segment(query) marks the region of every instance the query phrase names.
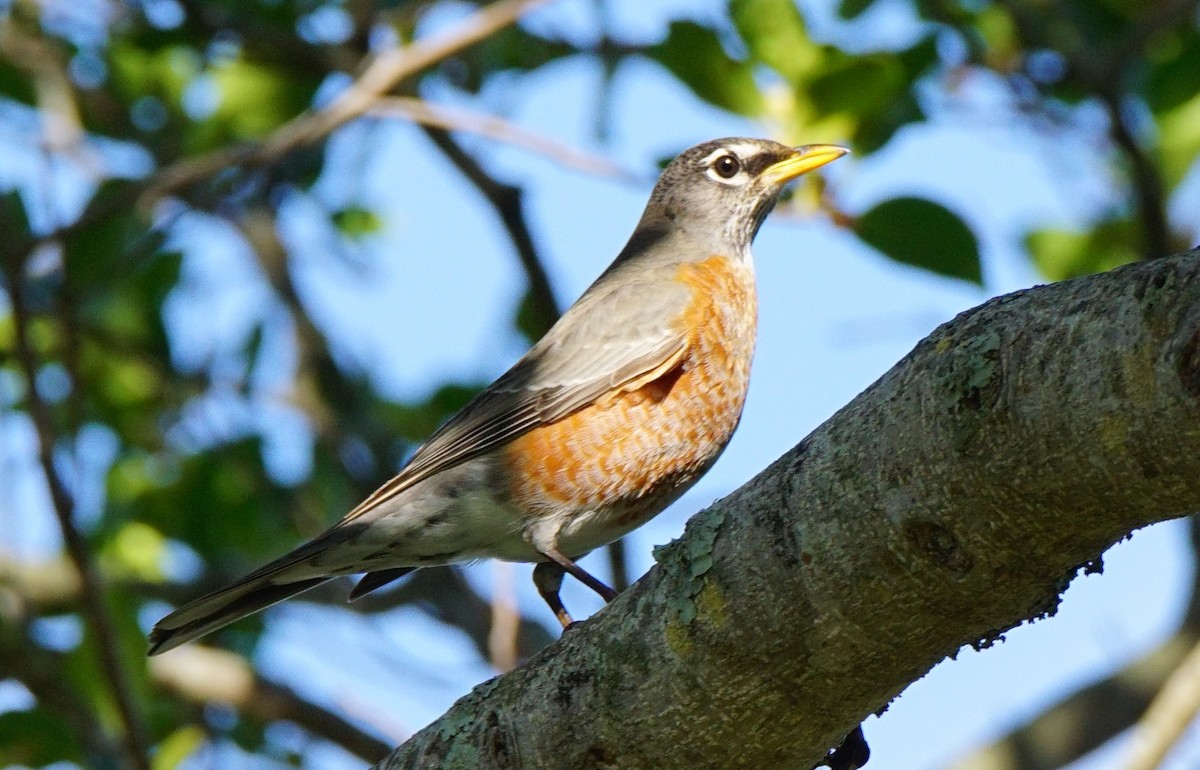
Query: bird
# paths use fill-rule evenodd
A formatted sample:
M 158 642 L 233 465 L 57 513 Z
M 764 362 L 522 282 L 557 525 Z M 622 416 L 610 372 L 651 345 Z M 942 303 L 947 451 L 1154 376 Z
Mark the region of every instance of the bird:
M 766 139 L 726 138 L 700 143 L 678 154 L 664 169 L 630 238 L 613 262 L 527 353 L 433 433 L 398 472 L 325 532 L 234 583 L 187 603 L 161 619 L 149 633 L 149 655 L 162 653 L 336 577 L 363 574 L 348 596 L 352 601 L 419 568 L 491 558 L 534 563 L 533 583 L 564 629 L 574 623 L 558 594 L 567 573 L 610 602 L 617 594 L 575 561 L 643 524 L 674 502 L 716 462 L 741 419 L 757 331 L 757 299 L 751 243 L 788 182 L 850 152 L 832 143 L 792 147 Z

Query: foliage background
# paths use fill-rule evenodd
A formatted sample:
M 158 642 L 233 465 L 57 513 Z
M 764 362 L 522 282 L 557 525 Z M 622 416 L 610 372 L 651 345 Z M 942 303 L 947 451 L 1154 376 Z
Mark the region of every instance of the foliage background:
M 798 189 L 763 231 L 756 248 L 762 291 L 762 334 L 750 404 L 734 447 L 699 488 L 615 553 L 591 556 L 593 566 L 638 575 L 691 511 L 743 482 L 879 374 L 936 323 L 992 294 L 1177 251 L 1200 240 L 1200 25 L 1195 2 L 1006 2 L 718 0 L 700 3 L 559 0 L 400 79 L 346 122 L 301 136 L 293 131 L 362 89 L 364 66 L 407 42 L 454 39 L 480 7 L 456 2 L 13 1 L 0 4 L 0 287 L 0 764 L 37 767 L 359 766 L 431 719 L 469 687 L 552 640 L 551 620 L 528 586 L 527 568 L 493 565 L 425 572 L 394 591 L 346 608 L 343 586 L 317 593 L 146 665 L 143 633 L 170 605 L 236 576 L 323 528 L 382 480 L 433 427 L 518 355 L 616 254 L 638 214 L 659 162 L 695 141 L 733 133 L 848 143 L 856 153 Z M 942 665 L 866 728 L 881 767 L 934 767 L 969 757 L 970 748 L 1015 730 L 1021 767 L 1059 767 L 1122 731 L 1198 636 L 1189 527 L 1145 533 L 1111 555 L 1106 575 L 1073 588 L 1058 619 L 1016 632 L 1003 646 Z M 1109 766 L 1124 750 L 1116 742 L 1078 765 Z M 1200 750 L 1184 742 L 1170 761 L 1190 768 Z M 586 591 L 569 591 L 571 606 L 596 609 Z M 1058 698 L 1076 710 L 1050 712 Z

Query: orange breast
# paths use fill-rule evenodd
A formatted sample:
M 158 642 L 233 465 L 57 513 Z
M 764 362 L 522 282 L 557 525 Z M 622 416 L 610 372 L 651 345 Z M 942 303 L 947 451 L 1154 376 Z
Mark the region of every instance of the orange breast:
M 534 516 L 573 508 L 596 510 L 611 508 L 621 518 L 640 518 L 657 513 L 655 500 L 665 506 L 703 473 L 720 453 L 736 428 L 744 403 L 754 345 L 757 308 L 752 268 L 739 261 L 717 256 L 681 267 L 677 278 L 693 289 L 693 301 L 677 322 L 689 340 L 679 364 L 656 378 L 576 411 L 560 421 L 537 428 L 511 443 L 504 452 L 514 499 L 525 510 Z

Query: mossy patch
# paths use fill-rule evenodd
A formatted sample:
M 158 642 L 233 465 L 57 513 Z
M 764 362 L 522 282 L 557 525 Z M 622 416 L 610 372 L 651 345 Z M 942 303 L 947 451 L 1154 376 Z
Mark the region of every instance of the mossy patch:
M 663 546 L 655 547 L 653 555 L 666 574 L 672 592 L 667 606 L 671 616 L 667 627 L 670 634 L 670 623 L 675 622 L 685 625 L 691 623 L 702 609 L 709 611 L 709 603 L 700 604 L 698 600 L 705 588 L 705 577 L 714 565 L 713 548 L 717 534 L 724 522 L 724 513 L 718 508 L 711 508 L 690 520 L 683 537 Z

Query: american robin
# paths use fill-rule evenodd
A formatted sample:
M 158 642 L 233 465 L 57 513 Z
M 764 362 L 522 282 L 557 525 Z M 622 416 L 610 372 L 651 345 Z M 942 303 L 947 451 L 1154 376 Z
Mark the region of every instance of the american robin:
M 700 144 L 683 152 L 665 168 L 629 241 L 613 263 L 529 352 L 432 435 L 402 470 L 323 534 L 231 585 L 194 600 L 162 619 L 150 633 L 150 654 L 161 653 L 340 575 L 366 573 L 349 594 L 352 600 L 421 567 L 489 557 L 535 563 L 534 583 L 564 627 L 572 621 L 557 594 L 567 572 L 610 601 L 616 592 L 574 563 L 575 559 L 626 534 L 666 508 L 711 467 L 733 434 L 742 413 L 756 333 L 756 295 L 750 244 L 787 181 L 841 157 L 848 150 L 834 145 L 788 146 L 760 139 L 728 138 Z

